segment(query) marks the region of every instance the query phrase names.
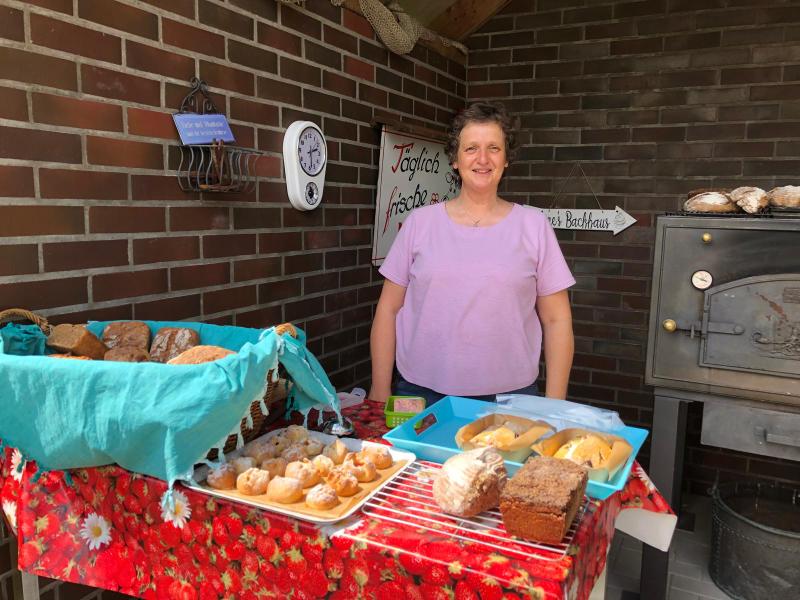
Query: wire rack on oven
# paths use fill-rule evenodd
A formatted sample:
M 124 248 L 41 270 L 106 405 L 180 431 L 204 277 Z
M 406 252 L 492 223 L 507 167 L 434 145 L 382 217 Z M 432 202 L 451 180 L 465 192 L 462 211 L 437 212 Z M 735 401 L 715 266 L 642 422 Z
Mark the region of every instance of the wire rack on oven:
M 496 510 L 486 511 L 474 517 L 462 518 L 443 513 L 433 499 L 432 482 L 441 465 L 424 461 L 414 463 L 400 475 L 383 488 L 361 508 L 364 513 L 372 518 L 398 524 L 411 525 L 437 535 L 448 536 L 454 539 L 479 544 L 506 554 L 516 554 L 526 558 L 534 557 L 546 560 L 557 560 L 565 556 L 587 508 L 588 501 L 585 496 L 568 532 L 559 544 L 545 544 L 527 541 L 512 536 L 506 532 L 500 512 Z

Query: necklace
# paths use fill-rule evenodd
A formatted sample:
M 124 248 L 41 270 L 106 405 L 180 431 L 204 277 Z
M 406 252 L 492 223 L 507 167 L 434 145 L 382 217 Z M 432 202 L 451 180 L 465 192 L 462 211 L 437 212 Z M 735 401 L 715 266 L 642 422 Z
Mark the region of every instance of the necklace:
M 493 205 L 488 209 L 486 213 L 479 218 L 476 219 L 474 215 L 468 210 L 465 205 L 462 204 L 458 206 L 465 214 L 465 215 L 471 222 L 470 226 L 474 227 L 478 227 L 481 222 L 488 216 L 493 213 L 495 205 Z

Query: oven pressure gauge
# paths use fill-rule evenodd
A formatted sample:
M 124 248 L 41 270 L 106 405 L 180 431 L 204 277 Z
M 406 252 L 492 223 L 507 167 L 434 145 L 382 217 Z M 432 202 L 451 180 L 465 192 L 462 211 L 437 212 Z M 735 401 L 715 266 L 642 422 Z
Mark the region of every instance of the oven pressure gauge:
M 712 285 L 713 281 L 712 275 L 708 271 L 702 270 L 698 270 L 692 274 L 691 280 L 692 284 L 696 289 L 701 290 L 706 290 Z
M 283 145 L 283 155 L 288 197 L 295 209 L 307 211 L 319 207 L 322 198 L 327 160 L 327 149 L 324 135 L 317 125 L 309 121 L 296 121 L 290 125 L 285 134 Z

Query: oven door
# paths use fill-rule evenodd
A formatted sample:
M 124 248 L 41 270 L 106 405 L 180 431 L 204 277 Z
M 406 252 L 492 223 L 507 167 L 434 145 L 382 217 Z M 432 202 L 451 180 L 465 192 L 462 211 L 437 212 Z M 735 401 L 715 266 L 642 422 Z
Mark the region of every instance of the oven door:
M 724 369 L 796 379 L 800 378 L 800 274 L 779 274 L 750 277 L 711 288 L 705 291 L 701 340 L 700 365 L 704 367 Z M 777 392 L 796 393 L 797 382 L 784 380 Z

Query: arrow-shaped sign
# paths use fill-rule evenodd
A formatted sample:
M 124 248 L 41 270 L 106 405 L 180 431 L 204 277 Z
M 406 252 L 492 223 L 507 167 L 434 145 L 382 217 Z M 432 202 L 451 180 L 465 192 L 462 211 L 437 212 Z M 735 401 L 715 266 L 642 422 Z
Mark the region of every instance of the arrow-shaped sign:
M 613 210 L 595 209 L 572 209 L 554 208 L 546 209 L 538 208 L 549 220 L 554 229 L 611 231 L 615 236 L 636 222 L 635 218 L 617 206 Z

